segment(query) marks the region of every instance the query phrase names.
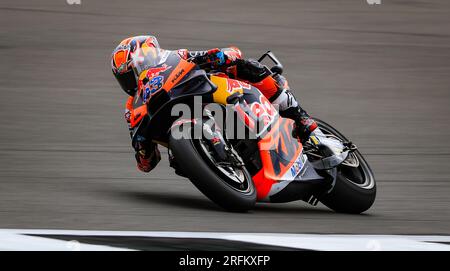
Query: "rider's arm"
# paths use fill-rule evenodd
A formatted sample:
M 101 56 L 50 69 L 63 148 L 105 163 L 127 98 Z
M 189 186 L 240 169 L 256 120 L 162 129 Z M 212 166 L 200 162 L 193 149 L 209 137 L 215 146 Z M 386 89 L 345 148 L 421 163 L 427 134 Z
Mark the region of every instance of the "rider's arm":
M 238 79 L 247 81 L 251 83 L 261 82 L 263 80 L 271 74 L 271 72 L 256 60 L 248 59 L 243 59 L 241 51 L 235 47 L 228 48 L 221 48 L 223 49 L 216 48 L 205 51 L 189 51 L 185 49 L 182 49 L 177 52 L 185 59 L 191 59 L 202 68 L 208 70 L 224 72 L 226 70 L 228 74 L 232 74 L 232 77 Z
M 156 144 L 148 140 L 143 137 L 138 136 L 138 140 L 132 140 L 132 146 L 135 151 L 135 158 L 137 162 L 137 166 L 141 171 L 146 172 L 150 171 L 158 164 L 161 159 L 160 153 L 158 149 Z M 133 138 L 133 134 L 134 128 L 131 127 L 131 121 L 130 119 L 133 112 L 133 101 L 134 97 L 130 96 L 126 101 L 125 112 L 124 116 L 128 126 L 131 138 Z
M 220 70 L 225 69 L 231 65 L 234 65 L 234 61 L 238 59 L 242 58 L 242 54 L 240 50 L 236 47 L 230 47 L 228 48 L 214 48 L 209 50 L 199 51 L 190 51 L 183 49 L 177 50 L 180 56 L 185 59 L 190 59 L 197 64 L 203 68 L 211 70 Z

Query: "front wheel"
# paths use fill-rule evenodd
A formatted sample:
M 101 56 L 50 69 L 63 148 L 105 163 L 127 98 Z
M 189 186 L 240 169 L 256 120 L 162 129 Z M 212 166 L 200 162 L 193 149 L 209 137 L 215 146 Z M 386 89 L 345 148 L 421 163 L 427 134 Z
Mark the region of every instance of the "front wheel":
M 226 210 L 238 212 L 244 212 L 254 208 L 256 200 L 256 191 L 251 176 L 243 166 L 238 168 L 221 163 L 216 162 L 208 145 L 203 139 L 175 139 L 171 134 L 169 146 L 180 168 L 200 191 L 211 200 Z
M 374 175 L 368 164 L 360 152 L 357 150 L 349 154 L 349 155 L 346 161 L 337 167 L 337 176 L 336 181 L 331 191 L 321 197 L 321 201 L 323 204 L 337 212 L 359 214 L 369 209 L 374 203 L 376 195 L 376 184 Z M 315 119 L 322 132 L 328 137 L 333 137 L 345 142 L 348 142 L 347 138 L 333 127 L 322 120 Z

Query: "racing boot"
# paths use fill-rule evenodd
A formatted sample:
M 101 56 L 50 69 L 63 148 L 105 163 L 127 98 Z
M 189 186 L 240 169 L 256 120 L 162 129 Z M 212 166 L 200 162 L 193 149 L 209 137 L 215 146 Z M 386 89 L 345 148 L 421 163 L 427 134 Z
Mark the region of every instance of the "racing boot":
M 302 144 L 309 140 L 310 137 L 313 132 L 316 131 L 318 126 L 316 122 L 310 117 L 308 113 L 299 106 L 295 109 L 296 111 L 294 114 L 295 127 L 293 136 L 296 137 L 300 138 Z
M 311 134 L 318 126 L 317 124 L 309 115 L 299 104 L 293 95 L 288 89 L 284 89 L 281 93 L 273 102 L 273 104 L 277 104 L 279 106 L 279 110 L 280 116 L 284 117 L 289 118 L 295 121 L 295 128 L 292 136 L 299 138 L 303 144 L 308 141 Z

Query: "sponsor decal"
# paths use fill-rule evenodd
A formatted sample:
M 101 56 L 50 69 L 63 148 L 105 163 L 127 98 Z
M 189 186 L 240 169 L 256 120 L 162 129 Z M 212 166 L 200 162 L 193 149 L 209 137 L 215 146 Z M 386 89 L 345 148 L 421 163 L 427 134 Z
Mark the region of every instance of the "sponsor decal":
M 227 82 L 227 91 L 230 93 L 232 93 L 237 90 L 244 89 L 251 89 L 251 85 L 249 84 L 238 80 L 228 79 Z
M 206 51 L 190 51 L 189 54 L 192 58 L 193 56 L 193 58 L 207 55 L 208 52 Z
M 164 72 L 170 69 L 172 67 L 165 64 L 164 64 L 160 67 L 154 67 L 147 70 L 143 79 L 139 80 L 139 89 L 142 89 L 142 96 L 144 103 L 148 102 L 152 95 L 160 91 L 163 85 L 164 80 L 164 76 L 160 75 L 160 73 Z
M 166 65 L 168 64 L 164 64 L 160 67 L 156 67 L 148 69 L 146 76 L 147 78 L 151 78 L 155 76 L 159 75 L 159 73 L 164 72 L 171 68 L 171 66 Z
M 262 120 L 264 125 L 263 129 L 269 125 L 270 123 L 274 121 L 277 115 L 277 111 L 267 99 L 264 95 L 260 95 L 259 99 L 261 103 L 252 103 L 250 108 L 251 108 L 252 113 L 260 120 Z
M 185 71 L 184 69 L 180 69 L 178 73 L 176 73 L 171 81 L 171 83 L 175 83 L 178 79 Z
M 290 170 L 291 171 L 291 175 L 295 178 L 300 172 L 302 169 L 304 165 L 305 159 L 303 155 L 303 153 L 301 153 L 299 157 L 297 159 L 293 164 Z

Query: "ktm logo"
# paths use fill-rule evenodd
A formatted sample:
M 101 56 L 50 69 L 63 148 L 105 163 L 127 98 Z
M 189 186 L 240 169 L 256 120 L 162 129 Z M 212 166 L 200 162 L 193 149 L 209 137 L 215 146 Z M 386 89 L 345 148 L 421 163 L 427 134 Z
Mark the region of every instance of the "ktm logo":
M 299 148 L 301 147 L 297 139 L 291 136 L 290 130 L 284 127 L 275 132 L 274 139 L 274 145 L 270 152 L 270 156 L 272 164 L 273 169 L 275 174 L 278 175 L 282 172 L 282 168 L 285 168 L 295 157 Z M 285 120 L 283 118 L 282 122 Z
M 176 73 L 171 81 L 171 83 L 175 83 L 179 78 L 185 71 L 186 70 L 182 69 L 180 71 Z

